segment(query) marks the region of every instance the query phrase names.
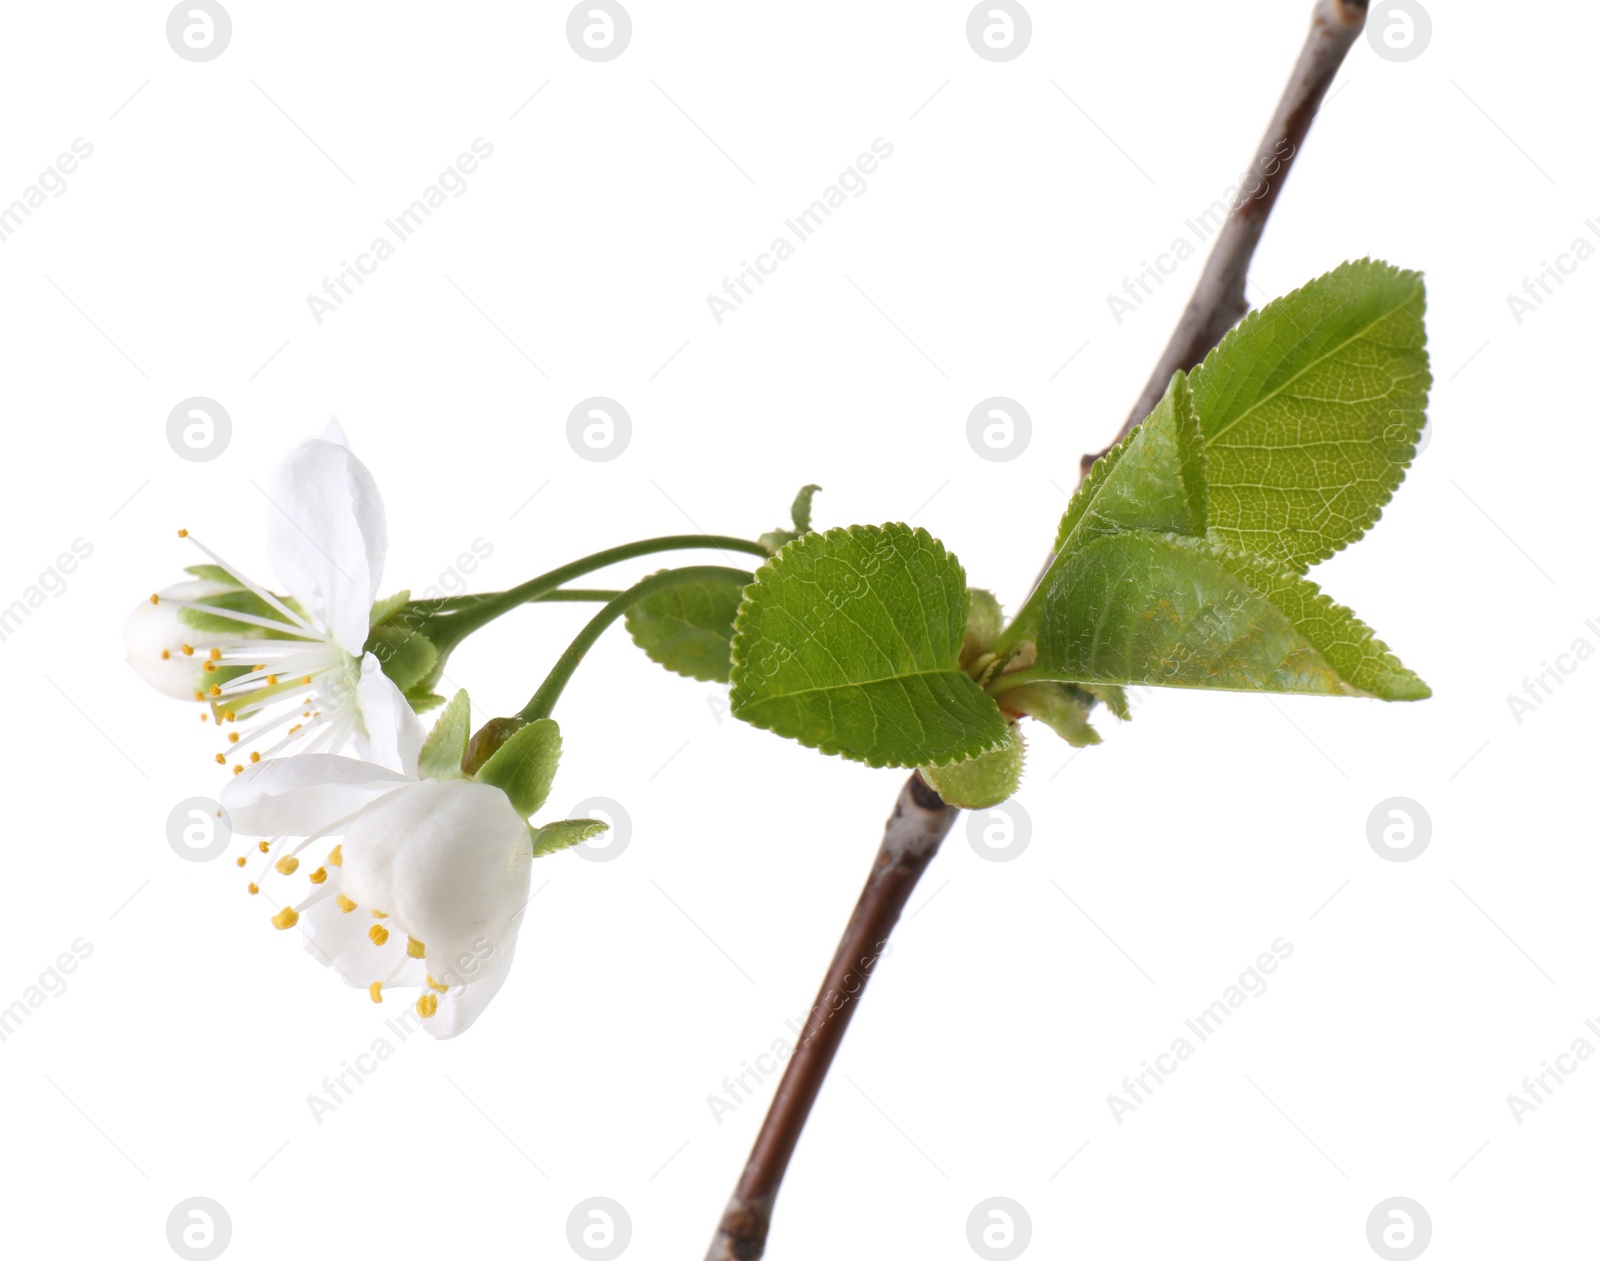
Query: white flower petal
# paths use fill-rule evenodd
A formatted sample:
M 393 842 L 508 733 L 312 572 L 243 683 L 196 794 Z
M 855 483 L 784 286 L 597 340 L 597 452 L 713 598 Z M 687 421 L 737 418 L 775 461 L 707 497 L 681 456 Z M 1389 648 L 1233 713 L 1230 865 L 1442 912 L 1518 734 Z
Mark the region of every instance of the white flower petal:
M 323 439 L 310 439 L 292 450 L 275 469 L 269 483 L 268 551 L 274 567 L 288 590 L 327 627 L 335 640 L 353 656 L 360 656 L 368 634 L 369 613 L 380 582 L 387 545 L 386 521 L 381 496 L 369 471 L 346 447 Z
M 463 985 L 450 987 L 447 993 L 438 996 L 438 1004 L 434 1016 L 421 1020 L 422 1027 L 437 1039 L 443 1040 L 455 1037 L 470 1027 L 498 992 L 509 974 L 515 949 L 514 937 L 492 967 L 487 967 L 472 981 Z
M 355 742 L 358 752 L 366 760 L 415 778 L 418 771 L 418 759 L 424 735 L 423 725 L 394 682 L 383 672 L 376 656 L 368 652 L 362 660 L 360 679 L 356 688 L 356 701 L 365 732 L 358 732 Z
M 350 444 L 344 431 L 337 417 L 330 417 L 320 436 L 326 441 L 348 448 Z
M 249 836 L 307 836 L 331 827 L 370 803 L 415 781 L 384 767 L 355 759 L 329 754 L 310 753 L 284 758 L 276 758 L 248 767 L 229 781 L 219 797 L 234 831 Z
M 513 948 L 531 879 L 532 848 L 527 825 L 501 789 L 465 780 L 427 781 L 407 785 L 366 807 L 344 832 L 342 877 L 348 896 L 361 905 L 386 911 L 426 946 L 428 970 L 440 984 L 469 984 L 496 969 Z
M 229 584 L 202 580 L 195 580 L 174 585 L 159 593 L 159 602 L 142 601 L 131 613 L 125 625 L 124 634 L 128 662 L 141 678 L 164 694 L 182 700 L 192 700 L 200 681 L 202 670 L 200 659 L 182 654 L 182 645 L 193 642 L 198 633 L 179 621 L 178 601 L 195 601 L 237 589 Z
M 373 924 L 389 922 L 375 920 L 364 907 L 348 912 L 341 910 L 336 898 L 331 897 L 307 909 L 300 917 L 300 925 L 306 932 L 306 950 L 322 964 L 333 968 L 347 984 L 368 990 L 374 981 L 383 982 L 385 987 L 419 987 L 425 984 L 425 965 L 422 960 L 408 958 L 406 954 L 406 933 L 392 931 L 384 946 L 375 946 L 369 935 Z

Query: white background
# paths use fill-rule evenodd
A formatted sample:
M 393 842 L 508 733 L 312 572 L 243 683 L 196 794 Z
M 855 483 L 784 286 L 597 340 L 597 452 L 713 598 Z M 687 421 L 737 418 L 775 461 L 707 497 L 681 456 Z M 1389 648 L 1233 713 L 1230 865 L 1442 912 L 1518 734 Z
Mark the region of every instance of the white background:
M 434 586 L 476 538 L 493 546 L 473 589 L 497 589 L 602 545 L 690 529 L 751 535 L 780 524 L 800 482 L 819 481 L 818 524 L 914 520 L 1014 608 L 1039 564 L 1078 467 L 1121 423 L 1200 269 L 1196 257 L 1120 327 L 1105 302 L 1247 164 L 1306 29 L 1305 3 L 1033 5 L 1033 44 L 1006 65 L 973 54 L 963 4 L 634 4 L 632 45 L 606 65 L 573 54 L 563 5 L 236 3 L 228 50 L 194 65 L 167 46 L 164 4 L 8 5 L 0 64 L 0 202 L 9 202 L 80 135 L 94 153 L 0 248 L 8 469 L 0 605 L 19 597 L 80 537 L 94 552 L 0 647 L 11 705 L 0 1005 L 19 997 L 79 937 L 94 953 L 0 1048 L 7 1254 L 164 1258 L 171 1207 L 204 1194 L 232 1217 L 231 1256 L 564 1256 L 572 1206 L 603 1194 L 630 1213 L 635 1257 L 699 1256 L 771 1092 L 715 1121 L 706 1100 L 807 1010 L 903 776 L 824 758 L 718 715 L 719 689 L 664 675 L 615 630 L 587 662 L 560 708 L 568 749 L 552 806 L 602 794 L 626 804 L 634 836 L 615 862 L 542 862 L 514 976 L 479 1024 L 453 1043 L 413 1038 L 319 1125 L 305 1100 L 384 1031 L 380 1012 L 270 928 L 230 860 L 182 862 L 165 840 L 172 805 L 219 788 L 212 732 L 137 680 L 121 658 L 126 611 L 197 558 L 173 536 L 181 525 L 265 575 L 263 482 L 278 455 L 336 414 L 385 491 L 391 536 L 387 588 Z M 780 1199 L 770 1257 L 969 1257 L 967 1214 L 990 1195 L 1026 1206 L 1037 1256 L 1365 1257 L 1368 1212 L 1396 1194 L 1426 1206 L 1439 1258 L 1565 1254 L 1589 1233 L 1600 1066 L 1590 1061 L 1519 1127 L 1505 1099 L 1600 1017 L 1594 946 L 1593 662 L 1518 724 L 1505 700 L 1599 619 L 1589 509 L 1599 448 L 1590 380 L 1600 262 L 1587 262 L 1519 325 L 1505 300 L 1600 215 L 1591 154 L 1593 14 L 1436 3 L 1428 50 L 1400 65 L 1357 43 L 1286 187 L 1252 273 L 1257 303 L 1365 253 L 1427 272 L 1433 439 L 1372 535 L 1314 575 L 1436 689 L 1424 704 L 1157 693 L 1080 757 L 1039 730 L 1022 793 L 1032 842 L 1009 863 L 980 858 L 961 823 L 916 895 L 823 1092 Z M 450 670 L 485 715 L 517 709 L 589 610 L 522 609 L 459 653 Z M 316 324 L 305 300 L 479 136 L 494 155 L 343 307 Z M 894 156 L 721 327 L 705 300 L 879 136 Z M 1295 948 L 1269 985 L 1119 1126 L 1106 1100 L 1280 936 Z M 991 394 L 1019 399 L 1034 417 L 1033 443 L 1010 463 L 979 460 L 964 437 L 968 410 Z M 620 459 L 586 463 L 566 443 L 567 412 L 591 394 L 623 401 L 635 433 Z M 164 438 L 167 412 L 194 394 L 226 406 L 234 436 L 213 462 L 181 461 Z M 1415 862 L 1384 862 L 1367 843 L 1368 813 L 1394 795 L 1425 806 L 1433 842 Z

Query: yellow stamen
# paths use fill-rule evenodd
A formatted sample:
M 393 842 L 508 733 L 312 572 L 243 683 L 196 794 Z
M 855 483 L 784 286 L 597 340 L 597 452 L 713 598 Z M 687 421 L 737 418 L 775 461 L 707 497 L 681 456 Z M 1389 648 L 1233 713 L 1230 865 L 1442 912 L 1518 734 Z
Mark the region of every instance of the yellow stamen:
M 180 528 L 178 531 L 178 537 L 184 538 L 188 537 L 188 532 L 186 528 Z
M 217 685 L 211 685 L 208 690 L 210 696 L 214 698 L 220 697 L 221 693 L 221 688 Z
M 212 647 L 209 652 L 209 659 L 214 662 L 219 661 L 222 654 L 220 648 L 216 647 Z
M 238 774 L 242 773 L 243 769 L 244 769 L 242 765 L 235 765 L 233 768 L 233 774 L 237 775 Z
M 387 918 L 387 913 L 375 909 L 370 912 L 375 919 L 380 919 Z
M 194 653 L 194 648 L 188 644 L 181 644 L 181 653 L 186 656 L 192 656 Z
M 287 875 L 293 874 L 299 866 L 299 859 L 291 855 L 286 855 L 277 861 L 275 868 L 280 874 Z
M 389 937 L 388 930 L 380 924 L 373 924 L 369 930 L 368 935 L 373 944 L 380 947 L 386 944 Z
M 357 904 L 341 893 L 337 895 L 336 901 L 341 911 L 345 913 L 349 913 L 355 909 Z
M 435 994 L 425 994 L 418 998 L 416 1005 L 416 1010 L 419 1016 L 425 1019 L 434 1016 L 437 1010 L 438 1000 Z
M 250 755 L 250 760 L 252 764 L 259 763 L 261 759 L 261 754 L 257 751 L 252 751 Z
M 159 604 L 159 594 L 152 594 L 150 597 L 150 601 L 154 606 Z
M 412 937 L 408 936 L 406 951 L 408 957 L 419 959 L 425 957 L 425 944 Z
M 439 993 L 443 993 L 447 992 L 449 987 L 441 984 L 434 980 L 430 974 L 426 978 L 428 986 Z
M 241 868 L 245 866 L 247 860 L 242 855 L 236 859 L 236 865 Z
M 259 886 L 253 882 L 248 885 L 248 892 L 252 895 L 259 894 Z
M 337 867 L 342 867 L 342 843 L 335 846 L 329 855 L 328 862 Z
M 228 734 L 228 739 L 229 743 L 237 743 L 240 738 L 240 733 L 236 732 L 232 732 Z
M 170 660 L 170 651 L 164 648 L 161 652 L 160 657 L 161 660 Z
M 269 842 L 263 840 L 258 842 L 258 850 L 263 853 L 268 853 L 270 848 Z
M 319 885 L 327 880 L 327 872 L 324 867 L 320 867 L 309 874 L 308 878 L 311 883 Z
M 382 998 L 381 994 L 382 982 L 374 981 L 369 988 L 369 992 L 371 999 L 374 1003 L 382 1003 Z
M 276 685 L 278 681 L 277 676 L 272 674 L 266 675 L 266 682 L 270 685 Z
M 218 765 L 226 765 L 226 757 L 221 753 L 215 754 L 215 760 Z M 204 715 L 202 715 L 202 719 L 204 719 Z
M 299 915 L 292 907 L 285 907 L 277 915 L 273 916 L 271 921 L 276 929 L 285 930 L 294 927 L 298 921 Z

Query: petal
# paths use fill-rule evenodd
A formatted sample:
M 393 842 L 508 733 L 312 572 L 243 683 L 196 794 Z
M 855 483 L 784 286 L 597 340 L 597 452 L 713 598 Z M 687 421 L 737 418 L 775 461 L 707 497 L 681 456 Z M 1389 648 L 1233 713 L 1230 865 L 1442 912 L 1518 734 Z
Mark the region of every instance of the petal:
M 527 825 L 501 789 L 467 780 L 426 780 L 406 786 L 365 808 L 344 832 L 342 873 L 349 896 L 361 905 L 387 911 L 426 946 L 428 969 L 442 985 L 466 984 L 480 977 L 512 948 L 528 898 L 533 850 Z
M 268 551 L 274 567 L 289 592 L 326 627 L 336 642 L 353 656 L 359 657 L 368 634 L 369 613 L 380 581 L 387 547 L 386 521 L 381 496 L 369 471 L 346 447 L 321 439 L 310 439 L 292 450 L 272 473 L 269 489 Z
M 330 417 L 320 437 L 326 441 L 348 448 L 350 444 L 340 423 L 336 417 Z
M 438 996 L 439 1002 L 434 1016 L 421 1020 L 421 1026 L 437 1039 L 443 1040 L 455 1037 L 470 1027 L 499 991 L 510 971 L 515 949 L 514 937 L 492 967 L 486 967 L 472 982 L 450 987 L 446 993 Z
M 356 746 L 363 759 L 416 778 L 418 771 L 418 759 L 424 735 L 422 723 L 393 681 L 383 672 L 376 656 L 368 652 L 362 659 L 361 676 L 356 689 L 356 699 L 363 731 L 357 731 Z
M 368 935 L 375 922 L 388 925 L 390 921 L 376 921 L 364 907 L 344 913 L 335 898 L 331 897 L 306 910 L 300 917 L 307 951 L 324 966 L 332 967 L 347 984 L 368 990 L 374 981 L 383 982 L 386 987 L 416 987 L 425 984 L 425 963 L 406 955 L 406 933 L 391 931 L 384 946 L 376 946 Z
M 228 782 L 219 797 L 234 831 L 251 836 L 307 836 L 331 827 L 375 801 L 414 781 L 392 770 L 356 759 L 328 754 L 308 753 L 271 759 L 247 768 Z
M 193 700 L 202 674 L 199 658 L 181 652 L 184 643 L 193 644 L 200 634 L 179 621 L 178 601 L 193 601 L 237 589 L 226 583 L 198 580 L 176 585 L 159 592 L 159 603 L 143 600 L 131 613 L 123 629 L 128 663 L 144 680 L 163 694 L 182 700 Z

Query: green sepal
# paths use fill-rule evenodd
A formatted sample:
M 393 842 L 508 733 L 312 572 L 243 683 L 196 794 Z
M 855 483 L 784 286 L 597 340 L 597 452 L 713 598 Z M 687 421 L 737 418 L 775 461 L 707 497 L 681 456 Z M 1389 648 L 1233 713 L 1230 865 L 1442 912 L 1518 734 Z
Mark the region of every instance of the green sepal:
M 438 653 L 432 642 L 421 632 L 395 622 L 372 629 L 364 649 L 376 656 L 383 671 L 404 694 L 427 680 L 437 661 Z
M 388 597 L 378 600 L 373 604 L 369 618 L 369 627 L 380 626 L 409 602 L 410 596 L 409 590 L 402 590 Z
M 970 759 L 953 764 L 919 767 L 921 774 L 947 804 L 965 809 L 984 809 L 1007 800 L 1016 790 L 1020 782 L 1025 760 L 1023 736 L 1016 725 L 1008 724 L 1004 743 L 998 748 Z
M 1004 623 L 1002 608 L 997 598 L 987 590 L 969 587 L 970 605 L 960 655 L 960 663 L 964 669 L 970 669 L 973 663 L 986 652 L 1000 632 Z
M 503 742 L 473 776 L 479 782 L 495 785 L 505 791 L 517 812 L 527 818 L 535 813 L 547 800 L 559 763 L 562 742 L 558 725 L 553 719 L 544 718 L 520 727 Z
M 464 777 L 462 766 L 470 734 L 470 703 L 465 689 L 457 691 L 423 742 L 419 756 L 419 773 L 422 778 L 444 780 Z
M 609 830 L 610 824 L 599 819 L 585 818 L 556 821 L 533 830 L 533 856 L 537 858 L 566 849 L 588 840 Z
M 204 635 L 224 635 L 257 638 L 286 638 L 265 628 L 204 610 L 185 607 L 178 611 L 178 622 Z M 202 597 L 201 602 L 216 608 L 240 612 L 256 617 L 282 622 L 282 615 L 252 592 L 241 588 Z

